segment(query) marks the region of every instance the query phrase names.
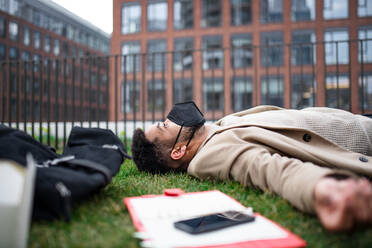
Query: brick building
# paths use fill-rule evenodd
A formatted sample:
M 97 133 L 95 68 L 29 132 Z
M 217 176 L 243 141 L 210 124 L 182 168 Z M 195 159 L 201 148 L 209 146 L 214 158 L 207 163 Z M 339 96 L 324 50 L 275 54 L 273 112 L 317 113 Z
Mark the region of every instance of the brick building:
M 272 104 L 290 108 L 301 108 L 309 106 L 326 106 L 342 108 L 357 113 L 372 111 L 372 41 L 368 40 L 372 37 L 372 0 L 193 0 L 114 0 L 114 27 L 111 42 L 111 54 L 122 54 L 111 65 L 111 75 L 116 75 L 116 87 L 121 90 L 116 102 L 111 96 L 111 104 L 121 106 L 116 109 L 119 113 L 119 118 L 132 118 L 139 114 L 138 118 L 161 118 L 174 102 L 192 98 L 207 113 L 207 117 L 215 119 L 225 114 L 260 104 Z M 115 110 L 111 108 L 111 117 Z
M 94 59 L 98 56 L 105 56 L 109 54 L 110 35 L 102 31 L 90 23 L 72 13 L 50 0 L 0 0 L 0 58 L 1 62 L 0 75 L 1 79 L 0 108 L 2 121 L 10 121 L 21 120 L 26 121 L 37 120 L 44 121 L 51 120 L 62 121 L 98 119 L 98 113 L 102 113 L 100 119 L 107 118 L 108 114 L 107 93 L 108 73 L 105 72 L 105 63 L 104 58 Z

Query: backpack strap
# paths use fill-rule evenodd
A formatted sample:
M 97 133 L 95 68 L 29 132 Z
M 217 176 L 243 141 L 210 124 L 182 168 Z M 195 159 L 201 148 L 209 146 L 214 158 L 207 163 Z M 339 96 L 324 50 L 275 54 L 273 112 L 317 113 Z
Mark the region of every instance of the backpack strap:
M 80 168 L 89 169 L 100 173 L 104 176 L 105 180 L 105 184 L 107 184 L 111 181 L 112 177 L 110 170 L 102 165 L 98 163 L 89 160 L 83 159 L 76 159 L 74 155 L 69 155 L 71 156 L 66 156 L 57 158 L 53 160 L 49 160 L 45 161 L 42 165 L 37 165 L 37 167 L 41 167 L 60 166 L 64 166 L 74 168 Z

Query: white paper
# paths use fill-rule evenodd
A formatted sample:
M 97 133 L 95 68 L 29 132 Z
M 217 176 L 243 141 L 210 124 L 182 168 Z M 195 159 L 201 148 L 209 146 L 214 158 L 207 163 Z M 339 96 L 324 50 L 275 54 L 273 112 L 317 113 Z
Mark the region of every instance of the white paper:
M 245 207 L 226 195 L 218 191 L 209 191 L 205 192 L 192 194 L 186 194 L 176 197 L 159 196 L 157 197 L 131 199 L 131 203 L 135 211 L 145 230 L 145 233 L 138 233 L 137 237 L 147 238 L 141 245 L 145 247 L 187 247 L 213 245 L 227 244 L 252 240 L 265 239 L 283 238 L 287 237 L 287 233 L 281 229 L 275 224 L 260 216 L 256 216 L 255 221 L 201 234 L 193 235 L 177 229 L 173 225 L 174 222 L 185 219 L 198 216 L 231 210 L 244 211 Z

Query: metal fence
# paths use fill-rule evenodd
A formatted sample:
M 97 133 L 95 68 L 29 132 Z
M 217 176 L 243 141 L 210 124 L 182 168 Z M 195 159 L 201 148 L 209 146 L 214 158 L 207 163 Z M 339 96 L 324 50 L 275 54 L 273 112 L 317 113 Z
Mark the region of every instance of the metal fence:
M 314 106 L 329 106 L 367 115 L 372 113 L 372 39 L 359 40 L 286 44 L 278 43 L 268 43 L 257 46 L 250 45 L 226 48 L 212 47 L 201 49 L 162 51 L 151 53 L 137 53 L 99 57 L 88 57 L 29 60 L 2 61 L 0 72 L 0 105 L 0 113 L 1 123 L 23 130 L 42 142 L 57 148 L 64 146 L 69 131 L 73 125 L 109 128 L 122 138 L 126 145 L 133 130 L 138 127 L 146 129 L 153 122 L 164 119 L 167 112 L 175 102 L 194 100 L 204 112 L 207 119 L 213 121 L 227 114 L 262 104 L 268 104 L 297 109 Z

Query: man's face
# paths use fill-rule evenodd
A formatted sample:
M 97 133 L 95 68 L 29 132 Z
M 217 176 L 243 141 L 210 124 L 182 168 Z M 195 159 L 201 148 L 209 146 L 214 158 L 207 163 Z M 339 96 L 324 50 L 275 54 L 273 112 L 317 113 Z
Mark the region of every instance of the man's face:
M 156 137 L 161 143 L 166 144 L 173 144 L 181 127 L 168 119 L 167 118 L 164 122 L 160 122 L 156 123 L 149 128 L 145 133 L 146 138 L 150 141 L 154 142 Z

